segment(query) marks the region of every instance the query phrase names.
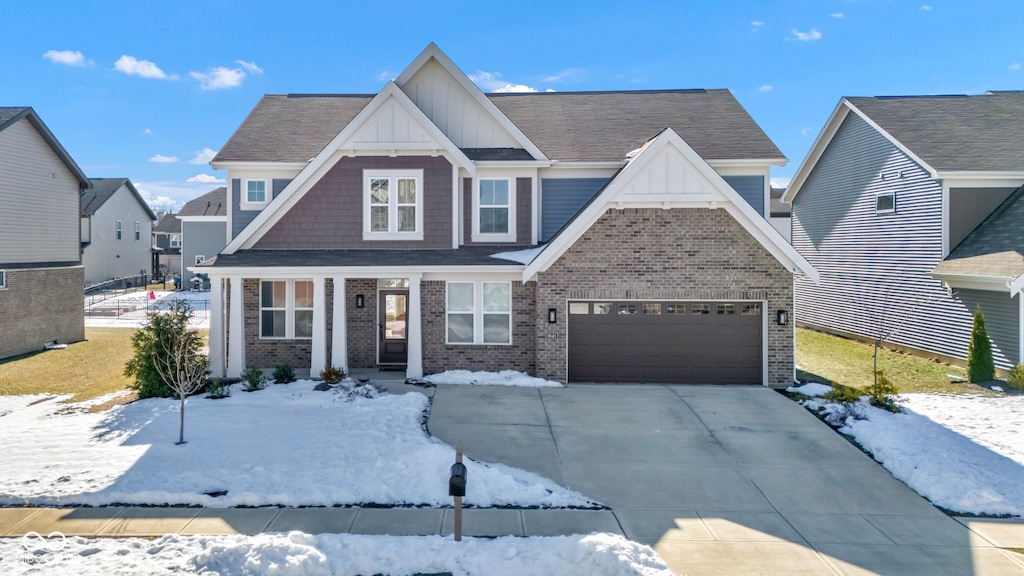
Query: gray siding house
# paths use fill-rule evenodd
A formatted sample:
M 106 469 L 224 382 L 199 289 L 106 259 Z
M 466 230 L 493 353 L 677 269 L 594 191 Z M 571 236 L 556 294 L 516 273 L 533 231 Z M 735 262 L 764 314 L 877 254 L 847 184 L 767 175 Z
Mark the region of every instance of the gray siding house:
M 79 193 L 91 186 L 90 182 L 31 107 L 0 107 L 0 204 L 0 350 L 0 359 L 42 349 L 45 343 L 56 340 L 62 344 L 84 340 L 83 287 L 84 276 L 81 261 L 79 221 Z
M 374 95 L 265 95 L 210 164 L 228 174 L 230 240 L 215 260 L 194 267 L 212 279 L 210 357 L 214 375 L 238 376 L 245 368 L 271 368 L 284 362 L 315 376 L 326 366 L 404 370 L 409 378 L 451 369 L 494 370 L 513 369 L 564 382 L 650 382 L 782 385 L 793 382 L 793 325 L 784 321 L 792 307 L 794 273 L 816 278 L 816 272 L 767 221 L 769 168 L 787 161 L 727 89 L 485 95 L 432 43 L 396 78 Z
M 1023 309 L 1021 299 L 1024 245 L 1019 234 L 1020 220 L 1012 221 L 1024 176 L 1024 92 L 992 92 L 976 96 L 842 98 L 782 199 L 792 203 L 792 244 L 820 272 L 820 283 L 796 281 L 796 318 L 800 323 L 835 333 L 872 339 L 885 334 L 888 342 L 947 360 L 965 360 L 975 306 L 981 304 L 993 343 L 997 366 L 1006 370 L 1022 360 Z
M 227 232 L 227 188 L 220 187 L 186 203 L 176 216 L 181 222 L 181 256 L 187 270 L 215 256 L 224 248 L 228 241 Z
M 92 188 L 83 192 L 80 199 L 82 259 L 85 270 L 85 282 L 87 286 L 117 278 L 134 277 L 141 273 L 150 274 L 152 263 L 152 227 L 157 218 L 128 178 L 91 178 Z
M 176 273 L 180 275 L 183 271 L 181 258 L 182 230 L 182 225 L 176 214 L 168 213 L 163 213 L 153 227 L 153 245 L 157 261 L 154 273 L 157 277 L 165 277 L 169 279 Z

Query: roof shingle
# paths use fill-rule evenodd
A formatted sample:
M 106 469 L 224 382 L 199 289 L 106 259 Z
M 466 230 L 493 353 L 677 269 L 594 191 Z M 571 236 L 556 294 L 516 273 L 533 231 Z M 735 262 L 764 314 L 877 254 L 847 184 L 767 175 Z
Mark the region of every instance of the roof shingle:
M 227 212 L 227 191 L 226 187 L 219 187 L 209 192 L 186 203 L 177 214 L 177 216 L 226 216 Z

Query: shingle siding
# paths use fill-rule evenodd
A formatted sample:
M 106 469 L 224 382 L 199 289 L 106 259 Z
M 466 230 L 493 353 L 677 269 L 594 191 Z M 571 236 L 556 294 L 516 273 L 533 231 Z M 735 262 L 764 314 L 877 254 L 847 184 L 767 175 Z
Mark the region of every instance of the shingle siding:
M 260 212 L 259 210 L 241 210 L 241 179 L 236 178 L 231 180 L 231 196 L 230 200 L 231 210 L 231 217 L 232 239 L 238 236 L 245 227 L 254 220 Z M 289 179 L 272 179 L 271 184 L 271 200 L 277 197 L 287 186 L 293 180 Z
M 549 239 L 607 184 L 609 178 L 543 178 L 541 182 L 541 226 L 539 240 L 543 242 Z
M 792 206 L 793 246 L 820 272 L 819 286 L 801 277 L 796 278 L 796 320 L 811 326 L 872 339 L 887 334 L 887 342 L 954 358 L 965 358 L 972 319 L 966 308 L 928 274 L 942 260 L 942 185 L 856 114 L 849 114 L 803 184 Z M 875 214 L 876 194 L 895 191 L 895 213 Z

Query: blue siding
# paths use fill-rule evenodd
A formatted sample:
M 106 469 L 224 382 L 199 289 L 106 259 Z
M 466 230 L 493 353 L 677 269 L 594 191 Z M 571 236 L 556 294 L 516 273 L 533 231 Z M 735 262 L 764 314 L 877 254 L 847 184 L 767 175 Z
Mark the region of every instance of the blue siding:
M 541 179 L 541 227 L 539 237 L 540 241 L 546 241 L 568 221 L 591 199 L 600 191 L 610 178 L 566 178 L 562 179 Z
M 232 238 L 237 237 L 244 228 L 255 218 L 259 211 L 244 211 L 240 209 L 241 199 L 241 179 L 232 179 L 230 188 L 231 198 L 230 202 L 232 213 L 231 223 L 232 231 Z M 292 180 L 290 179 L 272 179 L 272 199 L 276 198 Z
M 793 244 L 820 273 L 821 281 L 818 286 L 799 276 L 795 279 L 797 321 L 819 327 L 875 338 L 881 333 L 893 333 L 886 338 L 893 343 L 961 359 L 966 358 L 972 315 L 960 301 L 950 295 L 928 272 L 941 261 L 941 186 L 920 167 L 857 115 L 850 113 L 796 195 L 792 213 Z M 896 213 L 875 215 L 875 195 L 881 192 L 896 192 Z
M 723 176 L 722 178 L 745 200 L 759 213 L 765 217 L 764 203 L 765 191 L 764 177 L 760 176 Z

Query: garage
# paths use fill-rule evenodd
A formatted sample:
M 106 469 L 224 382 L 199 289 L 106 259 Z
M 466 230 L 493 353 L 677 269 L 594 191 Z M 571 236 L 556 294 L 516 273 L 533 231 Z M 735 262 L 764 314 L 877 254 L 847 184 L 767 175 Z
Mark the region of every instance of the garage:
M 593 301 L 589 302 L 569 302 L 568 381 L 579 382 L 669 383 L 688 384 L 763 384 L 763 306 L 760 302 L 659 301 Z

